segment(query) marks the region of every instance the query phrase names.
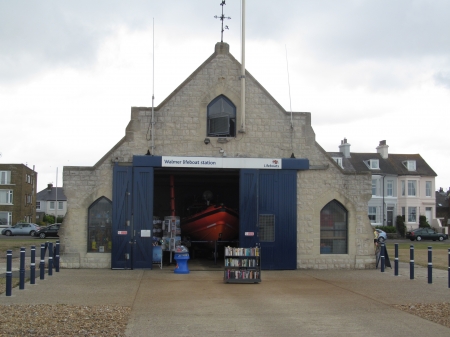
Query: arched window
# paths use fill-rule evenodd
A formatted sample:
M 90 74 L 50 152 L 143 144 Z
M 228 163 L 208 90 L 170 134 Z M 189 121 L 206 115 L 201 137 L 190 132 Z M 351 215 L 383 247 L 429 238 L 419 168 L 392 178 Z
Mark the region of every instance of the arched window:
M 88 211 L 88 233 L 87 252 L 97 252 L 102 253 L 107 252 L 111 252 L 112 236 L 111 237 L 112 219 L 112 203 L 107 197 L 101 197 L 91 204 Z
M 236 133 L 236 107 L 229 99 L 222 95 L 220 95 L 213 100 L 207 107 L 207 136 L 214 137 L 235 137 Z
M 320 216 L 320 254 L 348 254 L 348 212 L 342 204 L 335 200 L 333 200 L 326 205 L 321 211 Z

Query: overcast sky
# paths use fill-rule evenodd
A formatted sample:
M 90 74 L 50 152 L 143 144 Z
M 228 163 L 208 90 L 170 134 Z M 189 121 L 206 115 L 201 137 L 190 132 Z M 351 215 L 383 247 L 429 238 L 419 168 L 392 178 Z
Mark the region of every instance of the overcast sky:
M 213 17 L 221 14 L 220 0 L 121 1 L 115 0 L 40 1 L 0 0 L 0 163 L 24 163 L 38 172 L 38 191 L 44 189 L 49 182 L 62 187 L 62 166 L 92 166 L 124 136 L 132 106 L 152 106 L 151 95 L 155 92 L 155 107 L 161 102 L 212 54 L 221 34 L 220 20 Z M 246 0 L 246 68 L 273 96 L 287 110 L 311 112 L 317 142 L 327 151 L 337 151 L 341 140 L 347 138 L 353 152 L 375 152 L 380 140 L 386 140 L 391 153 L 419 153 L 437 173 L 436 189 L 450 187 L 450 152 L 448 127 L 450 123 L 450 1 L 446 0 L 276 0 Z M 224 32 L 224 42 L 230 43 L 230 51 L 237 60 L 241 60 L 240 25 L 240 0 L 227 0 L 224 9 L 229 29 Z

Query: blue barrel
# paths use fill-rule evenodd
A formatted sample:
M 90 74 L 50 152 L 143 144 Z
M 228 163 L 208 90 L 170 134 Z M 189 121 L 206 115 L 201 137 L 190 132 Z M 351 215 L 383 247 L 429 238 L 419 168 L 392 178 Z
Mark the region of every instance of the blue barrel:
M 175 253 L 174 258 L 177 263 L 177 265 L 174 271 L 174 273 L 181 274 L 187 274 L 190 272 L 188 268 L 187 262 L 189 259 L 189 253 Z

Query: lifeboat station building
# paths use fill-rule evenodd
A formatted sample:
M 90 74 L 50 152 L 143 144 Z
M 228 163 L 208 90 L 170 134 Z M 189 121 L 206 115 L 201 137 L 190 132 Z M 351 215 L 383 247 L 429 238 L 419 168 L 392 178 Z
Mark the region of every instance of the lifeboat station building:
M 124 137 L 92 167 L 65 166 L 63 170 L 63 182 L 68 204 L 67 211 L 60 234 L 62 267 L 73 268 L 152 269 L 155 265 L 155 247 L 164 243 L 161 237 L 167 215 L 183 220 L 192 209 L 192 205 L 204 202 L 205 190 L 213 197 L 209 202 L 227 206 L 239 213 L 235 240 L 239 247 L 261 247 L 261 268 L 269 270 L 318 269 L 358 269 L 373 268 L 375 264 L 372 228 L 367 211 L 371 193 L 371 176 L 369 172 L 345 172 L 316 141 L 311 122 L 311 112 L 287 112 L 259 83 L 247 70 L 242 76 L 242 65 L 230 53 L 228 44 L 221 42 L 215 45 L 214 53 L 202 64 L 157 107 L 132 107 L 130 120 L 126 128 Z M 222 234 L 217 232 L 215 246 L 223 251 Z M 177 234 L 183 240 L 182 228 Z

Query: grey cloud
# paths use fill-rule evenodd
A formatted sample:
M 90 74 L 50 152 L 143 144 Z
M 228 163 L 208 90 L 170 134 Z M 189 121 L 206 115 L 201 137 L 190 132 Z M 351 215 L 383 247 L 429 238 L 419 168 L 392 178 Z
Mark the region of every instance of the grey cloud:
M 448 72 L 439 72 L 434 75 L 434 79 L 437 84 L 445 87 L 449 89 L 450 89 L 450 71 L 446 71 Z

